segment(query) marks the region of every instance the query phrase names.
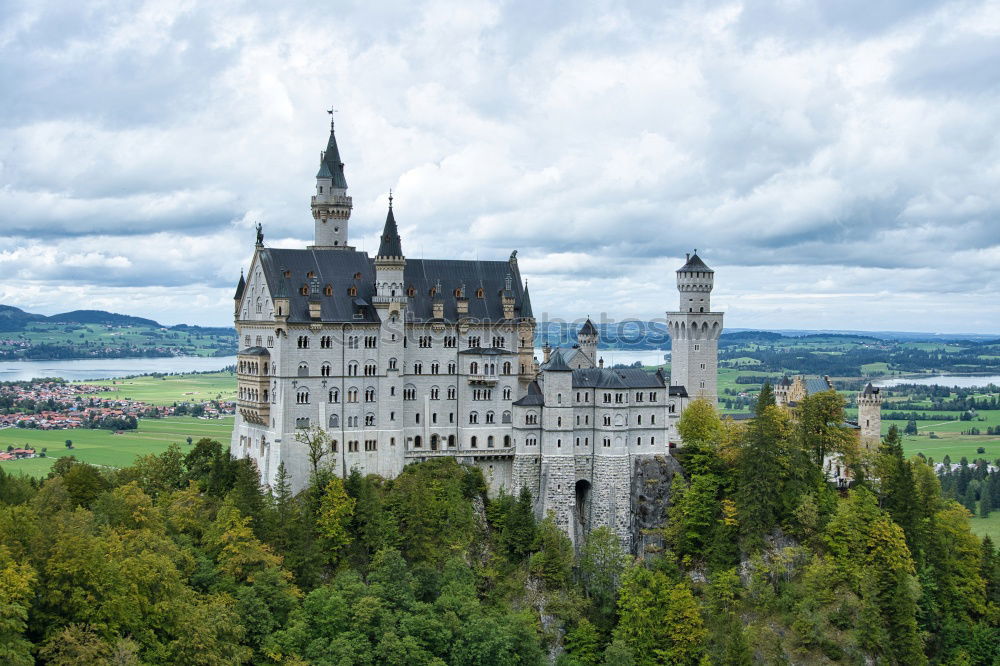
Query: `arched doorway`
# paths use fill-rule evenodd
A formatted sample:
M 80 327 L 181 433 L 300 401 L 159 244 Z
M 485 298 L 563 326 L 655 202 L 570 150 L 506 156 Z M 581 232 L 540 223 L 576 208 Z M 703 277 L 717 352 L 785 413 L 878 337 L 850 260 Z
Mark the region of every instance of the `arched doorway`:
M 430 447 L 432 451 L 436 451 L 438 448 L 438 435 L 433 433 L 430 437 Z
M 588 480 L 581 479 L 576 482 L 575 487 L 574 524 L 575 542 L 578 547 L 582 545 L 586 535 L 590 526 L 591 512 L 591 484 Z

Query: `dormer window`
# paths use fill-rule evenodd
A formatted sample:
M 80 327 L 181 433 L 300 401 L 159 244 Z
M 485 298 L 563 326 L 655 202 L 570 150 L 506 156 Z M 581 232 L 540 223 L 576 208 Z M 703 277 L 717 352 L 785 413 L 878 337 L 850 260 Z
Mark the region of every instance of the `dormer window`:
M 357 288 L 354 286 L 352 286 L 348 288 L 348 295 L 352 297 L 356 297 L 357 295 Z
M 454 291 L 454 295 L 457 299 L 462 297 L 462 293 L 460 288 L 456 288 Z
M 360 272 L 356 272 L 358 273 L 355 273 L 354 278 L 355 280 L 359 280 L 362 278 L 362 274 Z
M 315 277 L 315 272 L 311 271 L 310 270 L 307 274 L 307 279 L 311 279 Z
M 285 270 L 283 274 L 285 278 L 290 278 L 291 276 L 291 271 L 287 270 Z
M 409 286 L 407 290 L 407 296 L 410 297 L 414 297 L 416 293 L 416 289 L 412 286 Z
M 303 284 L 300 290 L 300 294 L 305 296 L 309 294 L 309 290 L 308 285 Z
M 484 291 L 482 288 L 478 288 L 476 293 L 476 297 L 480 299 L 484 298 Z
M 429 292 L 429 296 L 432 298 L 435 297 L 437 292 L 436 287 L 432 287 Z
M 332 285 L 328 284 L 324 287 L 324 295 L 328 296 L 332 296 L 333 294 L 333 289 Z

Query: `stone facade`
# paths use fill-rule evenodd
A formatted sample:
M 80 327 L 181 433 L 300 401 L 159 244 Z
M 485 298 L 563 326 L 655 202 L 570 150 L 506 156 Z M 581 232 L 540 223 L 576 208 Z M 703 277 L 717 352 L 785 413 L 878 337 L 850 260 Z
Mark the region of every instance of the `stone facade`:
M 857 395 L 858 415 L 858 423 L 862 445 L 869 450 L 877 449 L 881 441 L 881 411 L 882 397 L 879 388 L 875 387 L 869 382 L 865 388 Z
M 318 427 L 330 438 L 323 462 L 345 477 L 352 469 L 393 478 L 409 463 L 446 455 L 481 468 L 492 493 L 531 491 L 539 518 L 550 513 L 577 545 L 594 526 L 611 526 L 628 548 L 633 548 L 633 471 L 639 461 L 669 458 L 672 447 L 679 444 L 675 423 L 688 401 L 688 382 L 696 382 L 698 393 L 715 399 L 716 342 L 722 326 L 722 314 L 707 311 L 713 273 L 695 256 L 677 273 L 682 305 L 692 303 L 688 312 L 670 313 L 675 369 L 672 382 L 661 372 L 595 366 L 600 331 L 587 319 L 574 348 L 547 350 L 541 366 L 534 357 L 535 321 L 514 253 L 504 261 L 423 260 L 406 257 L 396 224 L 391 197 L 378 253 L 373 258 L 352 248 L 347 232 L 352 207 L 332 126 L 312 201 L 316 243 L 305 249 L 270 249 L 260 236 L 245 279 L 241 277 L 233 307 L 240 344 L 237 372 L 239 406 L 231 444 L 232 454 L 255 460 L 264 484 L 272 484 L 283 464 L 295 491 L 305 487 L 312 469 L 305 438 Z

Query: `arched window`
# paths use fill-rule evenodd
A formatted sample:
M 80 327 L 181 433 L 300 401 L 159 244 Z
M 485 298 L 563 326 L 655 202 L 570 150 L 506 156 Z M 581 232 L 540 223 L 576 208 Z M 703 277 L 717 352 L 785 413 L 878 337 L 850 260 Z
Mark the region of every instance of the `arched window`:
M 508 411 L 504 411 L 502 414 L 502 423 L 507 424 L 511 423 L 512 419 L 511 413 L 508 409 Z
M 397 359 L 395 358 L 390 358 L 388 362 L 388 369 L 391 370 L 396 370 L 397 368 Z
M 339 403 L 339 391 L 336 389 L 330 389 L 328 396 L 328 402 L 333 403 Z
M 487 411 L 485 417 L 485 422 L 488 424 L 493 424 L 495 421 L 495 415 L 493 411 Z
M 472 424 L 478 424 L 478 413 L 474 411 L 469 413 L 469 423 Z
M 494 436 L 490 435 L 487 439 L 487 448 L 494 448 Z
M 336 414 L 332 414 L 329 419 L 329 428 L 339 428 L 339 416 Z
M 309 377 L 309 371 L 308 366 L 305 362 L 301 362 L 298 367 L 298 377 Z
M 512 365 L 510 361 L 505 361 L 503 364 L 503 374 L 506 375 L 510 375 L 512 370 Z
M 479 374 L 479 366 L 478 362 L 473 361 L 470 365 L 470 374 L 474 375 Z
M 321 376 L 325 377 L 329 377 L 331 373 L 331 366 L 329 362 L 324 362 L 321 367 Z
M 505 435 L 504 438 L 504 447 L 510 447 L 511 445 L 511 439 L 510 435 Z
M 477 448 L 477 438 L 476 436 L 472 436 L 470 440 L 470 447 L 473 448 Z

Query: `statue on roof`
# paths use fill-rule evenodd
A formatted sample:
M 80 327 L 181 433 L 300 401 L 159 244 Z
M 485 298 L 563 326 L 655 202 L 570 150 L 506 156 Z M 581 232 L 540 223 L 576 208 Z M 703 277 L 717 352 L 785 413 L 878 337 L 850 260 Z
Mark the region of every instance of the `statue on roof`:
M 262 229 L 262 225 L 259 221 L 256 225 L 256 245 L 260 248 L 263 244 L 263 240 L 264 238 Z

